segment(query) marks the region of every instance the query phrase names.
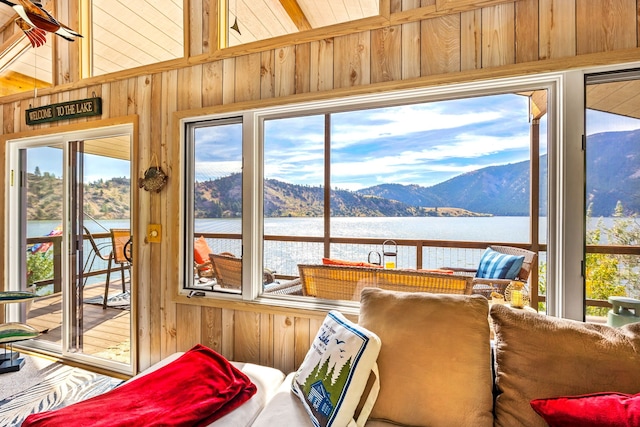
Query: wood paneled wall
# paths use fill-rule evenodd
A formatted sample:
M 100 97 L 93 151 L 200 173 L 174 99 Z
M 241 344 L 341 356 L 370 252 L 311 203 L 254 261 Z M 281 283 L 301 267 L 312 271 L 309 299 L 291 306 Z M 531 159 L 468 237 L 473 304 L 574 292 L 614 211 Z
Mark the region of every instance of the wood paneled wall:
M 136 116 L 138 125 L 133 170 L 145 170 L 154 152 L 171 177 L 165 191 L 155 195 L 140 191 L 131 210 L 136 214 L 135 238 L 138 327 L 138 368 L 142 369 L 177 350 L 185 350 L 199 341 L 236 360 L 266 364 L 287 372 L 295 369 L 302 359 L 325 313 L 271 308 L 248 303 L 202 302 L 175 297 L 180 261 L 177 257 L 180 165 L 174 126 L 176 117 L 235 110 L 262 105 L 489 78 L 518 75 L 640 59 L 638 46 L 639 6 L 635 0 L 523 0 L 517 1 L 421 0 L 385 0 L 383 16 L 351 28 L 342 24 L 323 33 L 317 31 L 219 51 L 212 47 L 216 40 L 214 0 L 187 0 L 188 58 L 84 81 L 76 80 L 78 62 L 72 44 L 57 42 L 57 78 L 60 86 L 41 91 L 37 106 L 96 95 L 103 98 L 103 117 L 45 124 L 29 128 L 24 124 L 24 112 L 34 100 L 27 95 L 2 98 L 0 122 L 4 140 L 27 135 L 50 133 L 108 119 Z M 146 244 L 138 230 L 145 230 L 148 223 L 163 223 L 162 244 Z M 56 1 L 57 13 L 74 28 L 73 14 L 64 11 L 76 10 L 78 0 Z M 4 196 L 5 181 L 0 188 L 0 196 Z

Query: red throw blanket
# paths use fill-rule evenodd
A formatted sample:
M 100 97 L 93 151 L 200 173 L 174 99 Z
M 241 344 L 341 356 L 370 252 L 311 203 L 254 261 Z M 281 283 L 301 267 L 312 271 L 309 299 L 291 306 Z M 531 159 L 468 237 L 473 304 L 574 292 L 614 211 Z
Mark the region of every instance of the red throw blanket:
M 145 426 L 205 426 L 235 409 L 256 393 L 257 389 L 247 376 L 232 365 L 222 356 L 207 347 L 198 344 L 176 360 L 157 370 L 96 397 L 62 408 L 28 416 L 22 425 L 23 427 L 40 426 L 52 427 L 87 426 L 121 426 L 126 427 Z

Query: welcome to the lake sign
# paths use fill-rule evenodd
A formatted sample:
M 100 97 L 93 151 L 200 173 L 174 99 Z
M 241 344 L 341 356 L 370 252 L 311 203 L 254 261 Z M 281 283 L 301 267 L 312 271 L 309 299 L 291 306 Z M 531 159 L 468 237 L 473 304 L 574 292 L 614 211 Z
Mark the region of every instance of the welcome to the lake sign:
M 87 99 L 54 104 L 33 108 L 26 110 L 26 125 L 34 125 L 42 123 L 68 119 L 98 115 L 102 115 L 102 105 L 101 98 L 96 97 Z

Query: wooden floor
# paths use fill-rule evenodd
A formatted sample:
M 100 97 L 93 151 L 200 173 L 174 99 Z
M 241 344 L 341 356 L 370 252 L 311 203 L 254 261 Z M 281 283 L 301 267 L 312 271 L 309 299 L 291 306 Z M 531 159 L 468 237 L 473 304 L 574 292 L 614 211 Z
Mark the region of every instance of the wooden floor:
M 84 303 L 82 307 L 83 314 L 82 337 L 82 347 L 77 352 L 130 364 L 130 309 L 108 308 L 104 309 L 99 305 Z M 62 321 L 61 292 L 33 300 L 27 314 L 27 323 L 38 330 L 47 331 L 36 339 L 53 343 L 61 347 L 62 343 Z M 83 299 L 104 294 L 104 282 L 93 285 L 87 285 L 84 289 Z M 110 283 L 109 295 L 113 296 L 122 292 L 121 280 Z M 127 289 L 129 289 L 129 284 L 127 280 Z

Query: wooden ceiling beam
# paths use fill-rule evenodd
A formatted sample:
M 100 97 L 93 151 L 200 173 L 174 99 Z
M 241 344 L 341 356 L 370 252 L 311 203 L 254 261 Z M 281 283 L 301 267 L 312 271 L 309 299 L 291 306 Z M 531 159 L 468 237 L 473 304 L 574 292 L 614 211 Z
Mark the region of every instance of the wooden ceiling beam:
M 285 11 L 299 31 L 303 31 L 313 29 L 310 23 L 296 0 L 279 0 Z

